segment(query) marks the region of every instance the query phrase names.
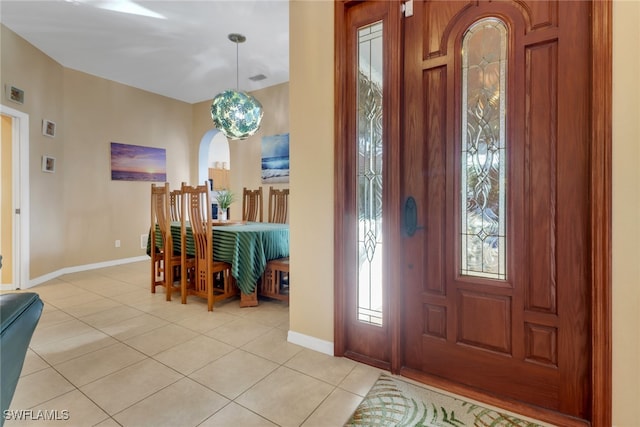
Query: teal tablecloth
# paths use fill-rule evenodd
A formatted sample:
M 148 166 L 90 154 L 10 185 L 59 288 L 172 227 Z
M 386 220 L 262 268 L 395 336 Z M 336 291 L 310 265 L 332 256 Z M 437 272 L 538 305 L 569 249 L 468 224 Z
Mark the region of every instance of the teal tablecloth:
M 215 260 L 229 262 L 232 266 L 232 276 L 236 279 L 239 289 L 246 294 L 250 294 L 255 290 L 257 281 L 263 273 L 268 260 L 289 256 L 289 224 L 263 223 L 249 223 L 241 225 L 213 226 L 213 248 Z M 181 241 L 180 237 L 181 229 L 180 222 L 172 222 L 171 229 L 175 254 L 181 252 Z M 186 242 L 188 254 L 194 254 L 193 240 L 190 226 L 187 222 L 187 238 Z M 146 252 L 150 254 L 150 246 Z

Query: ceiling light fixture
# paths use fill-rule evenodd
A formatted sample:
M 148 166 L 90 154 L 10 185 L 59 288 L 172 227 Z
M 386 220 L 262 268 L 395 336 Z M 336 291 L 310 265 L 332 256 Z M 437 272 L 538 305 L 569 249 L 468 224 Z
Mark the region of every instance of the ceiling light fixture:
M 255 134 L 259 128 L 263 114 L 262 106 L 256 98 L 249 94 L 239 89 L 238 76 L 238 44 L 246 41 L 246 36 L 239 34 L 233 33 L 228 35 L 228 39 L 236 44 L 236 89 L 225 90 L 214 97 L 211 107 L 211 114 L 215 127 L 218 129 L 230 139 L 245 139 Z

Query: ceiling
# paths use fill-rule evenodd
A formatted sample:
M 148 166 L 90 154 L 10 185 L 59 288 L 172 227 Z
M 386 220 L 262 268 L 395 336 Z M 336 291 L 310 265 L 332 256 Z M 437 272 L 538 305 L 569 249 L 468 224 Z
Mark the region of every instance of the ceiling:
M 232 1 L 210 0 L 190 1 L 161 0 L 145 1 L 123 0 L 0 0 L 0 22 L 65 67 L 190 103 L 194 103 L 212 99 L 217 93 L 230 88 L 252 91 L 289 81 L 289 0 L 238 0 Z M 228 39 L 229 33 L 240 33 L 246 36 L 246 42 L 237 45 Z M 267 79 L 253 81 L 248 78 L 263 74 Z

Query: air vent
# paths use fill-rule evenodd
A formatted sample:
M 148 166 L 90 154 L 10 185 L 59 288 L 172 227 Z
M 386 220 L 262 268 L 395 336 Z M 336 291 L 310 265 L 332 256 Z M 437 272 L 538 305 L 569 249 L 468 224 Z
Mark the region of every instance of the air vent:
M 264 74 L 258 74 L 248 78 L 250 79 L 248 80 L 255 81 L 259 81 L 263 80 L 267 78 Z

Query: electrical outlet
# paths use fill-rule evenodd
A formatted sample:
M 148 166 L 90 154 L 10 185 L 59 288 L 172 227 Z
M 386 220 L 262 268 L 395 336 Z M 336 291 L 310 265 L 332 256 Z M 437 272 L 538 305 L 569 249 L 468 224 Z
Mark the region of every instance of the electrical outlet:
M 118 248 L 121 246 L 121 241 L 119 240 L 115 240 L 115 247 Z
M 141 234 L 140 237 L 140 245 L 141 249 L 146 249 L 147 247 L 148 235 L 146 234 Z

